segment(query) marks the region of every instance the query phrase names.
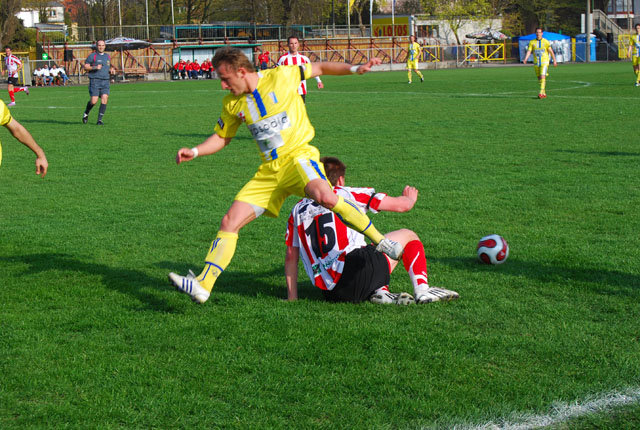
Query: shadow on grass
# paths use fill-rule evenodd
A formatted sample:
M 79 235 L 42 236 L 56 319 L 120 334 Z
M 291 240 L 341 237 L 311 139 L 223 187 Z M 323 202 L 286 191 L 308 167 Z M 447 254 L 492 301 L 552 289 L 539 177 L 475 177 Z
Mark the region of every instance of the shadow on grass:
M 255 297 L 268 296 L 283 299 L 287 299 L 287 289 L 284 274 L 284 267 L 275 265 L 272 269 L 260 272 L 255 271 L 251 272 L 236 270 L 232 267 L 221 276 L 214 287 L 212 299 L 216 293 L 223 294 L 232 294 L 255 298 Z M 312 285 L 306 277 L 300 277 L 298 285 L 299 299 L 316 300 L 323 300 L 320 290 Z M 187 274 L 190 267 L 180 263 L 164 261 L 155 264 L 156 267 L 166 270 L 167 274 L 172 271 L 179 274 Z M 192 269 L 197 276 L 200 270 Z M 274 277 L 277 278 L 276 285 L 273 281 Z
M 85 125 L 81 123 L 81 118 L 79 115 L 77 121 L 60 120 L 52 119 L 36 119 L 20 120 L 23 124 L 27 125 L 31 123 L 42 123 L 49 124 L 72 125 Z M 82 111 L 82 108 L 79 108 L 79 111 Z
M 431 258 L 432 261 L 446 264 L 457 269 L 476 272 L 483 270 L 495 270 L 510 276 L 524 276 L 543 283 L 550 282 L 576 281 L 596 284 L 600 287 L 605 284 L 615 288 L 610 290 L 597 289 L 602 293 L 619 295 L 632 292 L 619 289 L 640 290 L 640 275 L 631 274 L 613 270 L 593 269 L 578 269 L 555 266 L 541 265 L 537 263 L 531 263 L 515 259 L 511 259 L 503 265 L 491 266 L 480 263 L 477 259 L 466 257 L 464 258 Z
M 567 150 L 555 150 L 555 152 L 568 153 L 573 154 L 577 154 L 596 155 L 609 157 L 610 156 L 627 156 L 634 157 L 640 156 L 640 153 L 636 152 L 631 152 L 609 151 L 589 151 Z
M 24 272 L 29 274 L 52 271 L 64 271 L 84 273 L 99 277 L 103 284 L 107 287 L 128 295 L 132 296 L 151 310 L 166 312 L 175 312 L 179 310 L 154 294 L 143 291 L 144 288 L 156 288 L 164 283 L 156 278 L 149 277 L 142 272 L 135 270 L 118 268 L 92 262 L 83 262 L 67 254 L 43 253 L 6 257 L 0 257 L 0 265 L 6 262 L 13 263 L 21 263 L 29 266 Z M 170 288 L 168 282 L 164 282 L 165 288 Z

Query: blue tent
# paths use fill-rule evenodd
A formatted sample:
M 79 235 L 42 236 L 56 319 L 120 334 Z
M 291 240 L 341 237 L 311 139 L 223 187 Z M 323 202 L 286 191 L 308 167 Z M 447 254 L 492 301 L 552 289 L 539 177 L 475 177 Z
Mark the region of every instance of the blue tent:
M 558 62 L 570 61 L 571 55 L 571 39 L 569 36 L 561 34 L 549 32 L 543 32 L 543 38 L 544 38 L 550 41 Z M 523 61 L 526 54 L 529 42 L 537 37 L 535 33 L 534 33 L 524 36 L 520 36 L 518 40 L 520 61 Z M 533 59 L 531 55 L 529 61 L 532 63 Z

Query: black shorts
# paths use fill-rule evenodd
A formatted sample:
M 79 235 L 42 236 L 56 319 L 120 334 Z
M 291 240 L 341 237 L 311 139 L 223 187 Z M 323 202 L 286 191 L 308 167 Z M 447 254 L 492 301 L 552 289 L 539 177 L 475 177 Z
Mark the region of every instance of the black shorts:
M 18 84 L 18 78 L 16 77 L 9 77 L 7 81 L 7 83 L 12 85 L 17 86 Z
M 344 269 L 341 277 L 339 281 L 335 286 L 333 290 L 323 291 L 324 296 L 327 301 L 338 302 L 348 302 L 357 303 L 368 300 L 371 295 L 379 288 L 389 284 L 390 279 L 389 264 L 385 256 L 380 252 L 376 251 L 374 245 L 368 245 L 368 246 L 354 250 L 346 255 Z

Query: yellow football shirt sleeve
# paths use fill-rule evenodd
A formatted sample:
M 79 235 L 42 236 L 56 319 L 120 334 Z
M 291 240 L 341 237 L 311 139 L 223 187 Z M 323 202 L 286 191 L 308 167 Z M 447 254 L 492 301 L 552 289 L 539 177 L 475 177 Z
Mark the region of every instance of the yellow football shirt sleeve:
M 10 111 L 4 102 L 4 101 L 0 100 L 0 125 L 4 126 L 8 124 L 11 121 L 12 117 Z
M 224 138 L 232 138 L 236 135 L 238 127 L 242 122 L 241 118 L 231 113 L 228 108 L 229 104 L 229 96 L 226 96 L 223 100 L 223 107 L 222 112 L 215 125 L 214 129 L 215 133 Z

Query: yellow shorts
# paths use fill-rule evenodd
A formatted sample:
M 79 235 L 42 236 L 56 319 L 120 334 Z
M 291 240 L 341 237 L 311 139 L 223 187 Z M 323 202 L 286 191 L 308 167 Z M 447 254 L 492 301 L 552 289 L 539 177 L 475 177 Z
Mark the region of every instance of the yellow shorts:
M 418 60 L 414 60 L 412 61 L 407 61 L 407 69 L 418 69 Z
M 540 66 L 534 66 L 534 70 L 538 78 L 543 77 L 549 76 L 548 70 L 549 66 L 549 64 L 543 64 Z
M 315 179 L 322 179 L 327 180 L 323 165 L 319 160 L 319 151 L 313 146 L 307 145 L 285 156 L 261 165 L 252 179 L 241 189 L 234 199 L 265 209 L 266 216 L 277 217 L 286 198 L 291 195 L 305 197 L 304 187 L 311 181 Z
M 635 66 L 639 66 L 640 64 L 640 56 L 632 56 L 632 65 Z

